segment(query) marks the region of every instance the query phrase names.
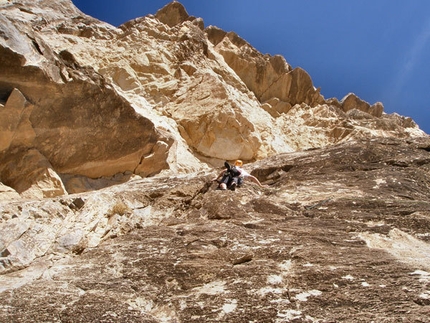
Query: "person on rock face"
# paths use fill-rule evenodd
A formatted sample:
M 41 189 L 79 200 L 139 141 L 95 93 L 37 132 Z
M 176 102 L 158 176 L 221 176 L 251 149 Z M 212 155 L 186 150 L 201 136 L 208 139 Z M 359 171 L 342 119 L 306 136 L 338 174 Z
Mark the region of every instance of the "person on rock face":
M 218 188 L 222 190 L 226 190 L 228 188 L 234 191 L 237 187 L 241 186 L 244 180 L 248 179 L 261 187 L 264 187 L 256 177 L 250 174 L 246 171 L 242 169 L 243 163 L 241 160 L 236 160 L 233 167 L 227 162 L 223 163 L 226 167 L 217 177 L 212 180 L 219 182 Z M 221 180 L 218 179 L 221 178 Z

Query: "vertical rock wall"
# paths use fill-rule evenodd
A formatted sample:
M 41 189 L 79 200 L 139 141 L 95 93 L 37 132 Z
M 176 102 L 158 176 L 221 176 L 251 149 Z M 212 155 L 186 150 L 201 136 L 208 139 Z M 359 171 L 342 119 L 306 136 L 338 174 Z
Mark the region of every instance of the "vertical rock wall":
M 40 187 L 39 183 L 50 183 L 58 194 L 90 189 L 117 182 L 119 178 L 129 179 L 136 175 L 145 177 L 168 171 L 172 173 L 196 171 L 210 165 L 219 165 L 225 160 L 240 159 L 251 161 L 280 153 L 325 146 L 345 140 L 372 136 L 407 137 L 424 135 L 412 120 L 395 115 L 384 115 L 382 103 L 371 105 L 352 94 L 339 101 L 335 98 L 326 100 L 314 86 L 308 73 L 299 67 L 292 68 L 282 56 L 263 55 L 233 32 L 226 32 L 212 26 L 205 28 L 203 19 L 190 16 L 182 5 L 175 1 L 165 6 L 154 15 L 134 19 L 117 28 L 83 14 L 69 0 L 41 1 L 17 0 L 0 4 L 0 134 L 0 180 L 23 194 L 23 187 Z M 14 170 L 18 158 L 25 158 L 28 151 L 33 162 L 21 164 L 19 172 Z M 55 194 L 38 192 L 37 197 Z

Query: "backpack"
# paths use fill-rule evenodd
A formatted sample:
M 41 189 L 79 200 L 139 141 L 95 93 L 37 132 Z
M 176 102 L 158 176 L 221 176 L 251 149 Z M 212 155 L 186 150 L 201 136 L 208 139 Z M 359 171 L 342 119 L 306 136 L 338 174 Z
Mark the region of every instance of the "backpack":
M 227 170 L 227 173 L 232 177 L 237 177 L 241 175 L 241 172 L 235 167 L 237 166 L 232 166 L 227 162 L 224 163 L 224 164 Z

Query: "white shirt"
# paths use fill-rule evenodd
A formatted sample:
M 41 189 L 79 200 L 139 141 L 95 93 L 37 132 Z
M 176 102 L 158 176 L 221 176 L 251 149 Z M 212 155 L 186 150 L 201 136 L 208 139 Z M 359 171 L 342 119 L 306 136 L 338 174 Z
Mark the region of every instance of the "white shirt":
M 242 176 L 244 178 L 251 176 L 248 172 L 241 168 L 242 167 L 235 166 L 236 168 L 241 174 L 240 176 Z

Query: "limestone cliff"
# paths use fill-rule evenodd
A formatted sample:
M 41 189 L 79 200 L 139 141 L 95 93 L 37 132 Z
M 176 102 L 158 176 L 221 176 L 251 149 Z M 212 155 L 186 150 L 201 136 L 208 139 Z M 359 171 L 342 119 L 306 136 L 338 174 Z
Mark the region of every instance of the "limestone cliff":
M 126 181 L 134 176 L 146 177 L 162 172 L 188 172 L 219 164 L 223 160 L 240 158 L 249 162 L 280 153 L 324 146 L 361 137 L 377 136 L 406 138 L 425 135 L 412 120 L 400 116 L 384 114 L 381 102 L 371 105 L 352 94 L 342 100 L 324 98 L 314 87 L 310 76 L 301 68 L 293 68 L 280 56 L 263 55 L 233 32 L 225 32 L 213 26 L 205 27 L 202 19 L 190 16 L 179 2 L 172 2 L 155 14 L 133 20 L 117 28 L 88 16 L 78 10 L 69 0 L 53 1 L 0 1 L 0 134 L 0 181 L 16 191 L 23 197 L 46 197 L 90 190 Z
M 69 0 L 0 0 L 0 322 L 235 322 L 429 322 L 430 290 L 430 138 L 409 118 L 384 113 L 382 103 L 369 104 L 352 93 L 341 99 L 323 97 L 305 70 L 290 66 L 282 56 L 263 55 L 235 33 L 205 26 L 202 19 L 189 16 L 185 8 L 176 0 L 152 15 L 132 20 L 117 28 L 81 13 Z M 245 169 L 265 184 L 262 188 L 247 182 L 235 191 L 219 191 L 212 178 L 220 172 L 221 161 L 238 158 L 246 160 Z

